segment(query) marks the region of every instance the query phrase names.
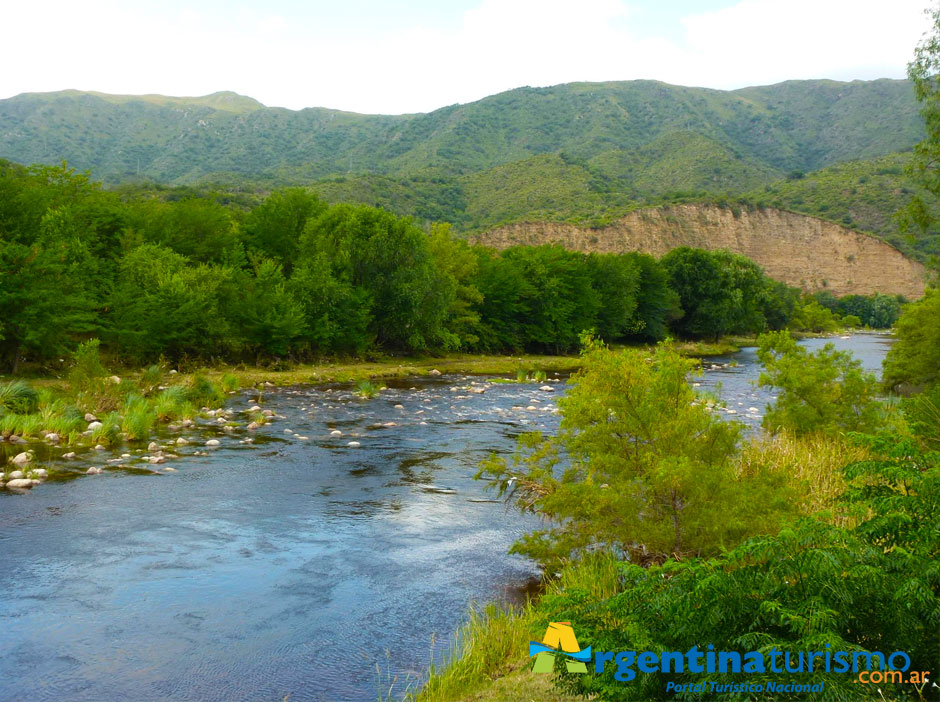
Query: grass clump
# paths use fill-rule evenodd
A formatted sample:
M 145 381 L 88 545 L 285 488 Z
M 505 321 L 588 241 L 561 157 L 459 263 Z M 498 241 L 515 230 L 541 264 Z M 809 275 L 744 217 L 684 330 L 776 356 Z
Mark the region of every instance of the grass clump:
M 98 444 L 115 444 L 121 439 L 121 428 L 123 419 L 119 413 L 115 412 L 110 412 L 99 419 L 101 426 L 92 430 L 91 441 Z
M 376 396 L 383 390 L 387 388 L 383 385 L 374 384 L 371 380 L 362 380 L 357 385 L 357 394 L 361 397 L 368 399 Z
M 143 397 L 132 395 L 127 398 L 124 406 L 121 427 L 127 439 L 134 441 L 144 440 L 148 438 L 157 419 L 157 416 L 151 404 Z
M 39 403 L 39 393 L 23 380 L 16 380 L 0 384 L 0 413 L 28 414 L 36 411 Z
M 211 381 L 208 377 L 201 373 L 196 373 L 189 381 L 187 393 L 187 399 L 191 402 L 198 406 L 214 409 L 219 407 L 225 402 L 225 396 L 220 387 Z
M 158 420 L 164 422 L 190 417 L 195 413 L 195 409 L 188 399 L 188 391 L 186 387 L 179 385 L 169 387 L 160 392 L 153 400 L 153 409 Z
M 226 373 L 221 378 L 220 382 L 222 390 L 227 393 L 232 393 L 238 391 L 240 388 L 240 382 L 237 376 L 232 373 Z

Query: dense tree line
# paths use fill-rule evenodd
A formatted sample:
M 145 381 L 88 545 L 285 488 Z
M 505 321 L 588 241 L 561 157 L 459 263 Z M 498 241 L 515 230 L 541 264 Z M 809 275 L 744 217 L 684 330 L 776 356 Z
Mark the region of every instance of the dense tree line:
M 190 357 L 256 361 L 274 357 L 302 358 L 380 350 L 392 352 L 454 351 L 568 352 L 577 348 L 581 332 L 590 329 L 607 342 L 649 342 L 673 335 L 696 338 L 783 328 L 799 317 L 803 304 L 797 291 L 767 278 L 755 263 L 734 253 L 679 249 L 658 261 L 646 254 L 582 254 L 551 246 L 511 248 L 501 252 L 470 245 L 452 235 L 447 224 L 422 229 L 410 220 L 367 206 L 330 205 L 301 188 L 278 190 L 251 208 L 208 197 L 186 197 L 170 201 L 139 193 L 107 191 L 65 166 L 24 168 L 0 163 L 0 367 L 16 370 L 22 359 L 41 362 L 60 356 L 78 341 L 97 336 L 115 357 L 131 362 Z

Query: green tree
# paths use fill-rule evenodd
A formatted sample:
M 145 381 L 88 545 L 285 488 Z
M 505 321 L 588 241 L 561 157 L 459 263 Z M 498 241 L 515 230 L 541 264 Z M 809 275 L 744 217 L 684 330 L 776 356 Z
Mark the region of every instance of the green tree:
M 763 420 L 764 428 L 772 432 L 786 430 L 801 434 L 817 432 L 869 431 L 875 427 L 880 417 L 880 406 L 876 399 L 876 380 L 874 375 L 863 371 L 861 363 L 848 352 L 836 350 L 832 344 L 826 344 L 823 348 L 811 353 L 796 342 L 787 331 L 767 333 L 759 337 L 758 357 L 764 367 L 757 383 L 762 387 L 771 387 L 779 390 L 774 405 L 769 405 Z
M 431 255 L 440 274 L 442 284 L 452 288 L 453 292 L 447 291 L 444 296 L 452 301 L 446 312 L 444 321 L 445 347 L 453 350 L 472 348 L 479 343 L 479 333 L 480 315 L 477 308 L 483 302 L 483 296 L 475 283 L 478 272 L 478 259 L 469 245 L 463 240 L 453 237 L 449 224 L 434 224 L 431 229 L 428 242 Z
M 896 341 L 890 349 L 884 361 L 883 383 L 890 389 L 911 389 L 940 383 L 940 290 L 928 290 L 924 298 L 919 301 L 907 305 L 896 324 Z
M 713 553 L 756 532 L 773 529 L 789 510 L 787 494 L 778 475 L 738 475 L 732 464 L 741 427 L 720 419 L 697 397 L 687 380 L 696 363 L 683 358 L 669 345 L 661 345 L 652 353 L 645 350 L 610 351 L 590 341 L 581 371 L 572 379 L 573 387 L 559 403 L 563 417 L 558 438 L 525 435 L 512 459 L 494 456 L 484 463 L 478 475 L 524 510 L 535 512 L 547 519 L 550 525 L 524 537 L 512 548 L 549 566 L 589 550 L 606 549 L 629 555 L 631 562 L 639 563 Z
M 246 244 L 251 248 L 278 262 L 288 276 L 291 272 L 298 252 L 298 243 L 308 220 L 320 214 L 328 207 L 316 194 L 301 188 L 288 188 L 272 192 L 262 204 L 252 209 L 244 219 L 242 227 Z

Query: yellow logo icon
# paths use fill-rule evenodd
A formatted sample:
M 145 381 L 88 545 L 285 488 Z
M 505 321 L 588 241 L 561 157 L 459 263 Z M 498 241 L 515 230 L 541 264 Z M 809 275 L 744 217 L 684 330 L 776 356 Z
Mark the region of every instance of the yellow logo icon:
M 591 647 L 581 650 L 570 622 L 551 622 L 541 642 L 530 641 L 530 657 L 535 656 L 535 660 L 532 671 L 536 673 L 550 673 L 554 671 L 555 657 L 559 653 L 566 658 L 565 663 L 569 673 L 587 673 L 586 663 L 591 659 Z

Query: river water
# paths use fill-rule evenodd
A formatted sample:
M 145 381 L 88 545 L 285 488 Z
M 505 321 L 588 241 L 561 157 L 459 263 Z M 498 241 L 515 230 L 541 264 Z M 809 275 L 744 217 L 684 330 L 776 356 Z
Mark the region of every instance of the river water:
M 443 377 L 397 382 L 375 399 L 362 400 L 345 387 L 295 388 L 268 392 L 265 405 L 284 417 L 262 428 L 254 446 L 220 433 L 221 446 L 206 456 L 190 456 L 173 463 L 177 473 L 157 474 L 123 470 L 44 484 L 24 495 L 0 491 L 0 700 L 110 701 L 314 700 L 328 702 L 374 700 L 394 683 L 393 696 L 419 681 L 431 660 L 439 660 L 471 603 L 513 598 L 538 573 L 526 559 L 507 555 L 508 546 L 537 521 L 509 510 L 472 477 L 480 460 L 493 451 L 508 452 L 522 431 L 556 431 L 559 419 L 553 408 L 565 379 L 554 379 L 554 394 L 538 390 L 540 384 L 488 383 L 483 378 Z M 719 391 L 736 417 L 756 426 L 769 396 L 750 384 L 759 371 L 752 348 L 731 356 L 708 360 L 702 387 Z M 869 368 L 878 369 L 888 340 L 872 334 L 833 341 L 855 352 Z M 231 399 L 233 409 L 245 410 L 255 399 L 246 394 Z

